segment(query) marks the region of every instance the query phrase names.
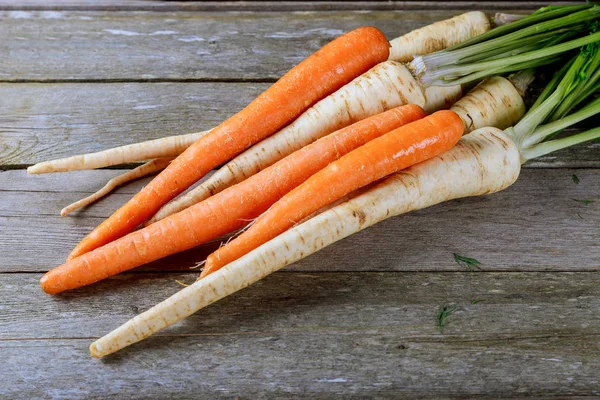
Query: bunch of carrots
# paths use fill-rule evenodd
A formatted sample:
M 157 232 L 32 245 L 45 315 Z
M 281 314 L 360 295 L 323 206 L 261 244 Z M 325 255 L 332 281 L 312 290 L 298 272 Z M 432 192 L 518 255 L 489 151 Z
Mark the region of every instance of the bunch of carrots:
M 84 286 L 138 266 L 196 246 L 226 234 L 238 235 L 207 258 L 200 280 L 91 345 L 92 356 L 103 356 L 140 340 L 259 279 L 338 240 L 389 217 L 454 198 L 491 193 L 504 189 L 516 181 L 523 161 L 600 136 L 598 129 L 559 139 L 553 137 L 564 128 L 600 112 L 600 103 L 592 98 L 600 87 L 600 35 L 597 31 L 600 7 L 589 5 L 548 7 L 491 30 L 489 20 L 481 12 L 471 12 L 414 31 L 389 42 L 377 28 L 363 27 L 339 37 L 289 71 L 247 107 L 210 131 L 164 139 L 34 165 L 29 172 L 36 173 L 92 168 L 150 159 L 147 163 L 108 183 L 101 191 L 63 211 L 63 215 L 106 194 L 119 183 L 162 170 L 148 185 L 80 242 L 70 254 L 66 263 L 48 272 L 41 280 L 43 290 L 51 294 Z M 554 63 L 564 65 L 526 115 L 523 96 L 537 68 Z M 187 194 L 178 196 L 219 165 L 225 165 Z

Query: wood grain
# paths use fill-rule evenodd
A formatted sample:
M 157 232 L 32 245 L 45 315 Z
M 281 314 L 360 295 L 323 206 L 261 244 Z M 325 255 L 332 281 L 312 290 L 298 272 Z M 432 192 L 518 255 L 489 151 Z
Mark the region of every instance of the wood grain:
M 454 262 L 452 252 L 479 259 L 485 270 L 572 271 L 600 271 L 600 228 L 597 222 L 600 218 L 600 170 L 529 169 L 524 171 L 515 185 L 501 193 L 475 198 L 456 200 L 427 209 L 390 219 L 331 246 L 314 255 L 291 266 L 290 270 L 315 271 L 438 271 L 443 270 L 460 271 L 465 269 Z M 3 199 L 0 203 L 0 271 L 44 271 L 62 263 L 70 250 L 80 239 L 127 200 L 133 192 L 127 188 L 70 217 L 59 217 L 58 212 L 65 205 L 83 196 L 78 187 L 68 187 L 67 182 L 86 182 L 81 186 L 87 191 L 93 190 L 119 171 L 87 171 L 62 174 L 70 177 L 58 185 L 52 184 L 58 180 L 54 174 L 29 178 L 23 170 L 0 173 L 0 193 Z M 210 244 L 145 266 L 141 270 L 188 270 L 219 246 L 221 239 Z M 589 206 L 573 200 L 596 200 Z M 572 181 L 573 172 L 581 179 L 578 185 Z M 131 186 L 138 188 L 142 181 Z
M 46 296 L 39 288 L 40 273 L 60 264 L 79 240 L 148 182 L 148 178 L 129 184 L 102 201 L 65 219 L 57 216 L 61 207 L 94 191 L 122 169 L 30 176 L 20 169 L 39 161 L 212 127 L 243 107 L 287 70 L 340 33 L 365 24 L 379 26 L 391 39 L 414 28 L 469 10 L 532 10 L 550 2 L 300 1 L 217 1 L 0 0 L 0 175 L 0 398 L 190 398 L 490 398 L 580 398 L 599 397 L 600 323 L 596 313 L 600 305 L 600 143 L 589 143 L 528 163 L 519 181 L 510 189 L 490 196 L 455 201 L 389 220 L 342 241 L 211 306 L 154 337 L 101 361 L 90 358 L 88 348 L 91 341 L 182 288 L 176 281 L 191 283 L 199 273 L 188 270 L 218 246 L 220 240 L 61 296 Z M 470 273 L 454 262 L 452 252 L 482 260 L 482 272 Z M 441 332 L 436 328 L 436 314 L 445 303 L 458 305 Z M 588 206 L 573 200 L 595 199 Z
M 29 83 L 0 83 L 0 169 L 19 168 L 38 162 L 77 154 L 97 151 L 116 146 L 173 135 L 182 134 L 209 129 L 241 109 L 267 87 L 270 83 L 208 83 Z M 527 166 L 532 167 L 600 167 L 600 142 L 589 142 L 536 160 Z
M 600 275 L 596 273 L 410 273 L 359 273 L 277 274 L 201 311 L 167 331 L 101 361 L 90 358 L 87 348 L 92 340 L 179 289 L 174 280 L 190 281 L 195 277 L 189 274 L 129 274 L 64 296 L 52 297 L 40 293 L 37 284 L 38 275 L 7 274 L 0 285 L 0 297 L 8 300 L 0 310 L 0 352 L 3 357 L 1 396 L 10 398 L 53 397 L 85 398 L 95 397 L 145 398 L 173 393 L 178 397 L 269 398 L 309 397 L 314 398 L 414 397 L 517 396 L 597 396 L 600 350 L 597 345 L 600 329 L 596 313 L 600 303 Z M 436 326 L 436 313 L 443 304 L 457 304 L 456 311 L 448 317 L 441 333 Z
M 384 11 L 362 12 L 344 11 L 297 13 L 272 12 L 240 13 L 97 12 L 57 11 L 50 13 L 43 11 L 0 11 L 0 54 L 11 54 L 4 60 L 0 80 L 5 82 L 24 81 L 48 82 L 52 81 L 181 80 L 273 81 L 328 42 L 345 32 L 367 24 L 378 27 L 391 39 L 437 20 L 449 18 L 465 10 L 437 10 L 422 11 Z
M 21 165 L 83 153 L 92 152 L 126 144 L 168 136 L 200 131 L 212 128 L 245 106 L 269 85 L 262 83 L 238 83 L 234 85 L 223 83 L 114 83 L 110 84 L 0 84 L 0 153 L 0 165 Z
M 557 1 L 553 0 L 541 1 L 463 1 L 443 2 L 421 1 L 370 1 L 366 3 L 362 1 L 173 1 L 129 0 L 125 2 L 117 0 L 62 0 L 58 1 L 36 0 L 21 0 L 17 3 L 10 0 L 0 0 L 0 10 L 76 10 L 119 11 L 132 10 L 165 11 L 289 11 L 373 10 L 409 10 L 442 9 L 446 8 L 470 10 L 474 9 L 491 10 L 515 10 L 534 9 L 554 3 L 576 3 L 572 1 Z

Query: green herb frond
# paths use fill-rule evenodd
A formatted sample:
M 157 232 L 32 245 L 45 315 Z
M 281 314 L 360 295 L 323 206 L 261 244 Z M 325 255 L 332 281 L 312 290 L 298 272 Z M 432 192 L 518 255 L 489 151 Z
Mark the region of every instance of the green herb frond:
M 446 319 L 450 314 L 454 312 L 457 306 L 456 304 L 452 304 L 448 305 L 443 305 L 437 313 L 436 315 L 437 325 L 438 331 L 442 331 Z
M 594 200 L 590 198 L 591 199 L 577 199 L 573 198 L 572 200 L 583 204 L 587 206 L 588 205 L 592 204 L 594 201 Z
M 461 266 L 467 267 L 468 271 L 472 272 L 476 270 L 482 270 L 481 266 L 482 264 L 481 262 L 473 258 L 466 257 L 456 253 L 453 253 L 455 261 Z

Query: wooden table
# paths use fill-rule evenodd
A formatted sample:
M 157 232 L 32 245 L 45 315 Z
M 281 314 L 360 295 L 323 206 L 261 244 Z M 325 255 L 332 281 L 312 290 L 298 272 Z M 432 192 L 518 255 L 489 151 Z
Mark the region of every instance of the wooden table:
M 240 109 L 288 69 L 340 33 L 365 24 L 380 27 L 390 38 L 473 7 L 472 2 L 321 2 L 225 3 L 81 1 L 0 0 L 0 229 L 0 398 L 164 398 L 171 394 L 178 398 L 397 397 L 537 396 L 542 398 L 600 395 L 600 168 L 600 143 L 590 143 L 528 163 L 518 183 L 500 194 L 451 202 L 389 220 L 338 243 L 202 311 L 160 334 L 103 360 L 91 359 L 87 348 L 93 340 L 182 288 L 177 282 L 192 282 L 198 273 L 188 270 L 215 246 L 206 246 L 157 262 L 87 288 L 52 297 L 41 292 L 37 283 L 42 273 L 62 263 L 72 246 L 146 182 L 130 184 L 102 201 L 65 219 L 57 215 L 61 207 L 95 190 L 122 170 L 114 169 L 28 177 L 24 168 L 36 162 L 158 137 L 207 129 Z M 481 260 L 483 270 L 471 273 L 454 261 L 453 252 Z M 458 305 L 441 332 L 436 328 L 436 313 L 446 304 Z M 489 2 L 476 7 L 487 10 L 522 8 L 522 4 Z M 589 206 L 573 200 L 595 198 Z

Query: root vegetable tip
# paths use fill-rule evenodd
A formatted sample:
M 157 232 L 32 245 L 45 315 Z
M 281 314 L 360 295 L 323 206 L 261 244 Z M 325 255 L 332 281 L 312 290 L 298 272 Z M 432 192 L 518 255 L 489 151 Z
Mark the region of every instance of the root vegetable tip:
M 96 344 L 95 342 L 90 345 L 89 350 L 92 357 L 97 358 L 101 358 L 102 356 L 102 355 L 99 351 L 96 346 Z

